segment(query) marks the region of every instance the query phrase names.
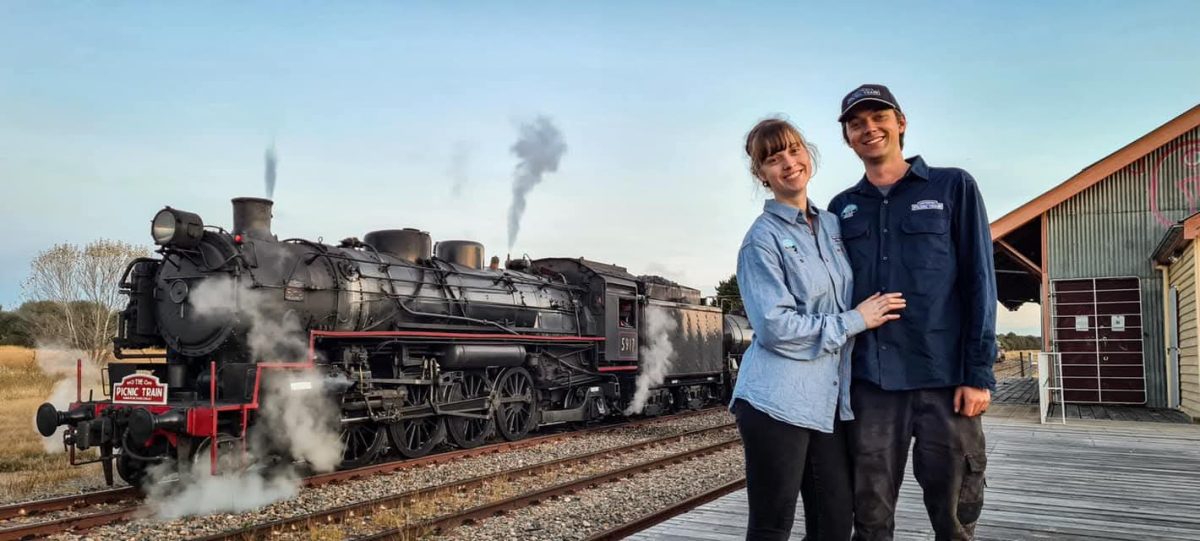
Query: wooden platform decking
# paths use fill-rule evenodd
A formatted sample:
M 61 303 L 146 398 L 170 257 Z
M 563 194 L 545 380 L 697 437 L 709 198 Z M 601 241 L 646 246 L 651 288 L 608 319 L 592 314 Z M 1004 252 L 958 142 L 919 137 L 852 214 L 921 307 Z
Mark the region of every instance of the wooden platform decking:
M 1005 378 L 997 380 L 997 387 L 992 397 L 993 403 L 1021 404 L 1038 404 L 1038 390 L 1036 380 L 1030 376 L 1026 378 Z
M 1139 406 L 1129 406 L 1068 403 L 1065 410 L 1067 420 L 1093 419 L 1148 422 L 1160 422 L 1191 423 L 1188 415 L 1176 410 L 1150 408 Z M 1036 405 L 1038 401 L 1038 392 L 1036 381 L 1031 378 L 1006 378 L 998 381 L 996 390 L 993 396 L 993 405 Z M 1051 417 L 1061 418 L 1056 405 L 1051 405 Z
M 1036 408 L 994 406 L 985 419 L 989 453 L 988 484 L 983 515 L 978 526 L 977 540 L 1200 540 L 1200 425 L 1069 419 L 1068 424 L 1038 424 Z M 631 537 L 639 541 L 736 540 L 744 539 L 746 502 L 743 490 Z M 911 476 L 911 464 L 898 504 L 896 540 L 933 539 L 917 483 Z M 798 506 L 792 539 L 803 539 L 802 506 Z

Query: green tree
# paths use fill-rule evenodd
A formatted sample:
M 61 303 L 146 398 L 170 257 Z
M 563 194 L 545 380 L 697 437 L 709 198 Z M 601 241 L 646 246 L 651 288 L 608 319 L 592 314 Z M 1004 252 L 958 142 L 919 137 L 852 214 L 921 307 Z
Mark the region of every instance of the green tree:
M 740 314 L 744 313 L 744 307 L 741 298 L 736 273 L 725 280 L 721 280 L 716 287 L 718 301 L 724 313 L 736 313 Z
M 30 333 L 27 322 L 20 316 L 19 312 L 13 311 L 5 311 L 0 307 L 0 345 L 12 345 L 30 347 L 34 346 L 34 341 Z

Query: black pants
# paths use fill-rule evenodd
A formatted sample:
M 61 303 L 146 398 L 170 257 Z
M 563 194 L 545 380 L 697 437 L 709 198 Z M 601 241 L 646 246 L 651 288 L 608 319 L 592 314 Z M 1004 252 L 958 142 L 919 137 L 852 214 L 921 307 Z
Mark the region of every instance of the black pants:
M 875 385 L 861 380 L 854 380 L 851 397 L 855 418 L 848 431 L 854 471 L 855 541 L 893 540 L 895 507 L 905 470 L 910 443 L 915 438 L 913 453 L 914 476 L 923 490 L 925 506 L 938 540 L 969 540 L 973 538 L 975 525 L 982 511 L 986 449 L 980 416 L 966 418 L 952 411 L 955 388 L 926 389 L 907 391 L 886 391 Z
M 803 495 L 807 541 L 849 540 L 852 526 L 852 488 L 844 422 L 835 421 L 835 431 L 830 434 L 791 425 L 774 419 L 739 398 L 733 408 L 744 446 L 749 512 L 747 540 L 787 540 L 793 524 L 798 493 Z

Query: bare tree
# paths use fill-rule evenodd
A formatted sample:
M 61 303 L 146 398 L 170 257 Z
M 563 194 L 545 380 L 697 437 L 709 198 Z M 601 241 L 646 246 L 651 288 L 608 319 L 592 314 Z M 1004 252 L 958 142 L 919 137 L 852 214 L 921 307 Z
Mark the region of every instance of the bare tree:
M 38 254 L 31 264 L 30 275 L 24 284 L 24 296 L 31 301 L 46 301 L 54 308 L 29 321 L 39 342 L 58 342 L 84 351 L 93 362 L 100 363 L 107 357 L 118 322 L 115 314 L 122 306 L 123 298 L 119 290 L 119 279 L 130 260 L 148 255 L 148 248 L 123 242 L 100 239 L 81 248 L 71 244 L 56 245 Z

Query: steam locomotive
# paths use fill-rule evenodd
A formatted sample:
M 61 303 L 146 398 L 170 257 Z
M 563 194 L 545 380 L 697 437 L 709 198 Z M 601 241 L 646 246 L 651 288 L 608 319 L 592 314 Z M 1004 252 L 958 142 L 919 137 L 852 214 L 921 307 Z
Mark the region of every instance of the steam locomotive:
M 419 457 L 445 443 L 468 449 L 495 437 L 516 441 L 539 427 L 564 423 L 584 423 L 622 415 L 635 399 L 639 375 L 645 380 L 637 401 L 643 415 L 656 415 L 726 400 L 741 356 L 753 337 L 747 321 L 701 301 L 699 291 L 660 278 L 633 276 L 621 267 L 577 258 L 516 259 L 486 267 L 481 243 L 445 240 L 433 247 L 429 233 L 413 229 L 376 231 L 332 245 L 301 239 L 278 240 L 271 230 L 272 201 L 258 198 L 235 198 L 232 231 L 205 225 L 198 215 L 167 206 L 153 217 L 151 232 L 159 257 L 131 261 L 119 285 L 128 298 L 114 343 L 115 361 L 107 367 L 106 399 L 78 399 L 65 412 L 43 403 L 36 415 L 37 430 L 49 438 L 62 425 L 72 464 L 100 461 L 110 485 L 114 466 L 122 479 L 135 486 L 159 462 L 191 463 L 244 447 L 273 395 L 264 391 L 286 376 L 304 373 L 309 381 L 290 381 L 290 390 L 314 392 L 337 405 L 336 427 L 343 441 L 340 468 L 358 467 L 374 461 L 389 446 L 403 457 Z M 261 348 L 254 332 L 265 320 L 290 346 Z M 669 350 L 665 365 L 648 367 L 650 346 Z M 74 449 L 99 448 L 97 460 L 77 460 Z M 211 310 L 213 289 L 228 302 Z M 139 353 L 147 349 L 165 350 L 165 354 Z

